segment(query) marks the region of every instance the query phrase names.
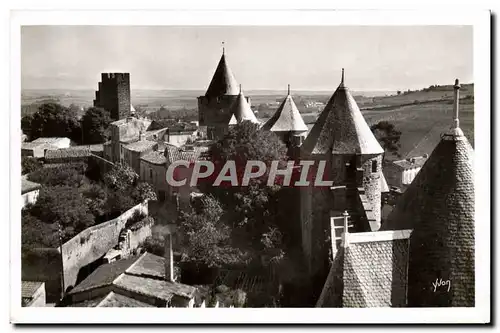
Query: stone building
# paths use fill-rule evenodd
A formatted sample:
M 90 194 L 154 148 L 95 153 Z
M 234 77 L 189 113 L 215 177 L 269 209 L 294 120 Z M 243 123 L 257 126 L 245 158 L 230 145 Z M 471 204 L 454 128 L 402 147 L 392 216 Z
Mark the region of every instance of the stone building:
M 375 306 L 408 307 L 473 307 L 475 303 L 475 228 L 474 224 L 475 200 L 474 191 L 473 150 L 459 126 L 458 114 L 459 86 L 457 79 L 455 86 L 454 124 L 451 129 L 443 134 L 440 141 L 414 180 L 400 199 L 382 227 L 382 231 L 350 234 L 348 227 L 348 217 L 345 213 L 341 247 L 332 258 L 333 263 L 317 305 L 319 307 L 370 307 Z
M 395 186 L 403 191 L 409 186 L 425 163 L 429 155 L 426 154 L 422 156 L 418 156 L 407 158 L 403 160 L 399 160 L 393 161 L 390 174 L 392 174 L 392 181 L 391 185 Z
M 51 149 L 59 149 L 68 148 L 74 144 L 69 138 L 63 137 L 41 137 L 29 142 L 23 142 L 21 145 L 21 156 L 25 156 L 39 158 L 44 158 L 46 150 Z
M 327 274 L 330 260 L 340 246 L 342 225 L 342 214 L 346 209 L 351 216 L 350 229 L 355 232 L 376 231 L 380 226 L 381 212 L 382 167 L 381 163 L 383 150 L 365 121 L 353 97 L 344 83 L 344 74 L 343 70 L 341 83 L 330 99 L 302 145 L 300 153 L 302 160 L 312 160 L 318 163 L 326 163 L 325 178 L 333 182 L 333 187 L 320 187 L 312 185 L 301 188 L 300 194 L 302 241 L 302 248 L 310 274 L 323 282 Z M 330 226 L 330 221 L 336 222 Z M 335 241 L 331 241 L 332 236 Z
M 199 126 L 206 128 L 206 137 L 211 140 L 221 138 L 227 130 L 232 115 L 230 109 L 232 105 L 237 99 L 239 95 L 238 84 L 232 72 L 227 63 L 224 51 L 207 90 L 204 96 L 198 97 Z M 250 99 L 245 97 L 247 103 L 250 104 Z
M 289 146 L 291 145 L 300 146 L 307 133 L 308 129 L 290 93 L 290 85 L 288 85 L 288 91 L 287 95 L 274 114 L 262 127 L 261 129 L 271 131 L 275 133 Z
M 101 73 L 101 82 L 98 83 L 98 89 L 95 94 L 95 99 L 93 102 L 94 107 L 100 107 L 110 112 L 112 119 L 119 120 L 127 117 L 131 115 L 130 79 L 130 73 Z
M 42 185 L 28 180 L 26 176 L 22 176 L 21 181 L 21 208 L 23 208 L 27 205 L 36 203 L 40 190 L 41 186 Z
M 171 235 L 169 234 L 165 239 L 165 258 L 147 252 L 139 256 L 134 256 L 102 265 L 67 294 L 67 304 L 72 307 L 196 307 L 204 306 L 204 301 L 199 299 L 199 295 L 195 287 L 177 282 L 174 273 L 174 266 Z

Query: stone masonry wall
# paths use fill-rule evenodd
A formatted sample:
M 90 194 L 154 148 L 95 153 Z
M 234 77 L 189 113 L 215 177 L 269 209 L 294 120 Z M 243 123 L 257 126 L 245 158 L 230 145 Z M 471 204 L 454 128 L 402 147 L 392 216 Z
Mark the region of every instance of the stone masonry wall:
M 369 156 L 365 155 L 366 156 L 362 156 L 363 180 L 363 186 L 365 190 L 365 194 L 370 203 L 372 207 L 372 211 L 375 217 L 378 224 L 380 225 L 381 217 L 381 188 L 380 179 L 382 164 L 382 156 L 380 155 L 372 156 L 374 155 Z M 373 161 L 377 163 L 377 171 L 372 173 L 372 163 Z

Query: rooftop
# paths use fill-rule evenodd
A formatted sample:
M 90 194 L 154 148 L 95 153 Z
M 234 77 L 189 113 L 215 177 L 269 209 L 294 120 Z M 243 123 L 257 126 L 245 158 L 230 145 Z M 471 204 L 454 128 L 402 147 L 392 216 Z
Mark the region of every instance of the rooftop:
M 167 162 L 170 164 L 176 161 L 183 160 L 183 161 L 194 162 L 198 160 L 203 159 L 207 154 L 209 150 L 209 146 L 204 146 L 186 145 L 182 147 L 178 147 L 171 144 L 166 144 L 165 155 L 167 158 Z
M 21 179 L 21 194 L 24 194 L 35 190 L 41 188 L 41 184 L 30 181 L 25 177 L 27 176 L 23 176 Z
M 428 157 L 427 155 L 425 155 L 421 156 L 413 157 L 402 160 L 393 161 L 393 163 L 404 170 L 405 170 L 418 167 L 422 167 L 425 163 L 427 161 Z
M 301 115 L 294 102 L 289 92 L 283 101 L 280 106 L 271 118 L 263 125 L 262 129 L 267 130 L 281 132 L 286 132 L 290 131 L 295 132 L 306 132 L 308 129 L 303 120 Z
M 235 119 L 237 123 L 241 123 L 243 121 L 250 121 L 255 123 L 259 123 L 254 113 L 251 109 L 240 87 L 240 91 L 236 100 L 232 105 L 230 109 L 232 116 L 231 120 L 230 120 L 229 124 L 234 124 Z M 234 115 L 234 120 L 233 118 Z
M 209 86 L 206 92 L 205 96 L 210 97 L 217 97 L 225 95 L 238 95 L 238 84 L 234 76 L 227 63 L 226 58 L 224 53 L 223 53 L 213 76 Z
M 50 160 L 59 159 L 70 158 L 87 157 L 91 156 L 92 152 L 90 146 L 73 146 L 75 147 L 56 149 L 50 149 L 46 150 L 45 155 L 45 160 L 50 161 Z
M 159 165 L 164 165 L 166 162 L 166 158 L 163 151 L 157 150 L 159 151 L 153 151 L 149 153 L 148 153 L 141 157 L 141 160 L 143 160 L 149 163 Z
M 143 152 L 147 150 L 152 149 L 156 144 L 157 146 L 157 142 L 148 140 L 141 140 L 127 144 L 124 148 L 135 152 Z
M 309 133 L 304 142 L 301 150 L 308 155 L 313 154 L 371 154 L 375 155 L 382 154 L 383 150 L 370 129 L 348 88 L 344 86 L 343 73 L 342 75 L 342 81 L 330 99 Z
M 44 285 L 44 282 L 36 281 L 22 281 L 21 290 L 21 294 L 22 298 L 30 298 L 34 296 L 34 295 L 38 290 L 38 289 Z

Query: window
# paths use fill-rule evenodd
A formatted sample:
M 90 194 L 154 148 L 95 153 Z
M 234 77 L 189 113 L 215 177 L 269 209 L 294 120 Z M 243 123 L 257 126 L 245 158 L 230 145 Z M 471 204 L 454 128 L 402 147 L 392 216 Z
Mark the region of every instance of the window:
M 377 161 L 372 161 L 372 173 L 378 172 L 377 171 Z
M 165 201 L 166 197 L 166 195 L 165 191 L 160 190 L 158 194 L 159 194 L 159 201 L 163 201 L 161 202 Z
M 153 171 L 154 170 L 150 169 L 150 179 L 153 179 Z

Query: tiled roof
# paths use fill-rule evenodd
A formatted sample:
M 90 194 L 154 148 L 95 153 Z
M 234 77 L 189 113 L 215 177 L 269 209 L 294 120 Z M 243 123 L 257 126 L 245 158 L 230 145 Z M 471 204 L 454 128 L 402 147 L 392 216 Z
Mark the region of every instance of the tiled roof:
M 474 248 L 474 222 L 475 202 L 474 187 L 473 150 L 466 138 L 462 135 L 444 135 L 414 180 L 399 200 L 382 229 L 399 229 L 414 228 L 411 239 L 409 285 L 409 306 L 474 306 L 475 291 Z M 449 292 L 445 289 L 434 292 L 432 285 L 436 280 L 451 281 L 451 288 Z
M 21 149 L 26 149 L 43 148 L 50 149 L 55 147 L 53 145 L 49 143 L 31 142 L 23 142 L 21 145 Z
M 21 194 L 24 194 L 35 190 L 41 188 L 41 184 L 30 181 L 24 176 L 21 179 Z
M 422 167 L 425 163 L 428 157 L 429 156 L 416 156 L 418 157 L 406 158 L 408 159 L 394 161 L 393 163 L 399 167 L 405 170 L 413 168 Z
M 89 146 L 73 146 L 75 147 L 56 149 L 48 149 L 45 153 L 45 160 L 49 161 L 51 160 L 64 159 L 79 158 L 83 158 L 91 156 L 92 152 Z
M 165 278 L 165 258 L 160 256 L 154 255 L 149 253 L 145 253 L 130 266 L 126 271 L 127 274 L 151 276 L 159 278 Z
M 30 298 L 34 296 L 34 295 L 43 284 L 43 282 L 37 281 L 22 281 L 21 289 L 22 287 L 21 294 L 22 298 Z
M 152 149 L 156 144 L 157 146 L 157 142 L 153 141 L 145 140 L 142 140 L 131 143 L 127 144 L 127 145 L 123 147 L 131 151 L 140 152 L 147 151 L 145 150 Z
M 306 132 L 308 129 L 303 120 L 301 115 L 289 93 L 283 101 L 280 106 L 271 118 L 263 125 L 262 129 L 267 130 L 281 132 L 286 132 L 290 131 L 295 132 Z
M 205 158 L 209 150 L 209 147 L 203 146 L 192 146 L 192 150 L 188 150 L 186 147 L 181 147 L 181 148 L 171 144 L 167 144 L 167 146 L 165 150 L 165 154 L 168 165 L 176 161 L 182 160 L 192 162 Z
M 162 165 L 166 163 L 166 158 L 163 151 L 157 150 L 159 151 L 153 151 L 149 153 L 148 153 L 141 157 L 141 160 L 143 160 L 149 163 L 153 164 Z
M 32 143 L 36 143 L 41 144 L 43 143 L 50 144 L 56 143 L 57 141 L 64 140 L 69 140 L 68 138 L 64 137 L 41 137 L 32 141 Z
M 407 274 L 408 258 L 408 238 L 392 240 L 354 243 L 349 243 L 348 247 L 344 249 L 343 282 L 343 286 L 342 307 L 400 307 L 406 305 Z
M 168 301 L 175 295 L 190 298 L 194 296 L 197 288 L 191 286 L 159 279 L 147 278 L 127 274 L 123 274 L 113 283 L 118 287 L 133 292 L 163 300 Z
M 240 123 L 244 121 L 250 121 L 255 123 L 259 123 L 254 113 L 251 109 L 242 91 L 241 90 L 237 98 L 233 103 L 230 109 L 230 113 L 235 116 L 236 122 Z M 231 121 L 230 119 L 230 124 L 232 124 Z
M 139 257 L 135 256 L 129 258 L 120 260 L 107 264 L 99 266 L 99 267 L 73 289 L 69 293 L 73 294 L 102 286 L 110 285 L 118 276 L 126 271 Z
M 226 61 L 225 55 L 223 54 L 219 62 L 215 72 L 208 88 L 206 92 L 205 96 L 210 97 L 217 97 L 225 95 L 238 95 L 238 85 L 236 80 Z
M 383 150 L 371 131 L 349 90 L 344 86 L 342 82 L 332 96 L 312 128 L 305 140 L 301 149 L 306 155 L 315 154 L 382 154 Z
M 96 306 L 101 307 L 153 307 L 152 305 L 139 301 L 133 298 L 118 294 L 114 292 L 111 292 Z

